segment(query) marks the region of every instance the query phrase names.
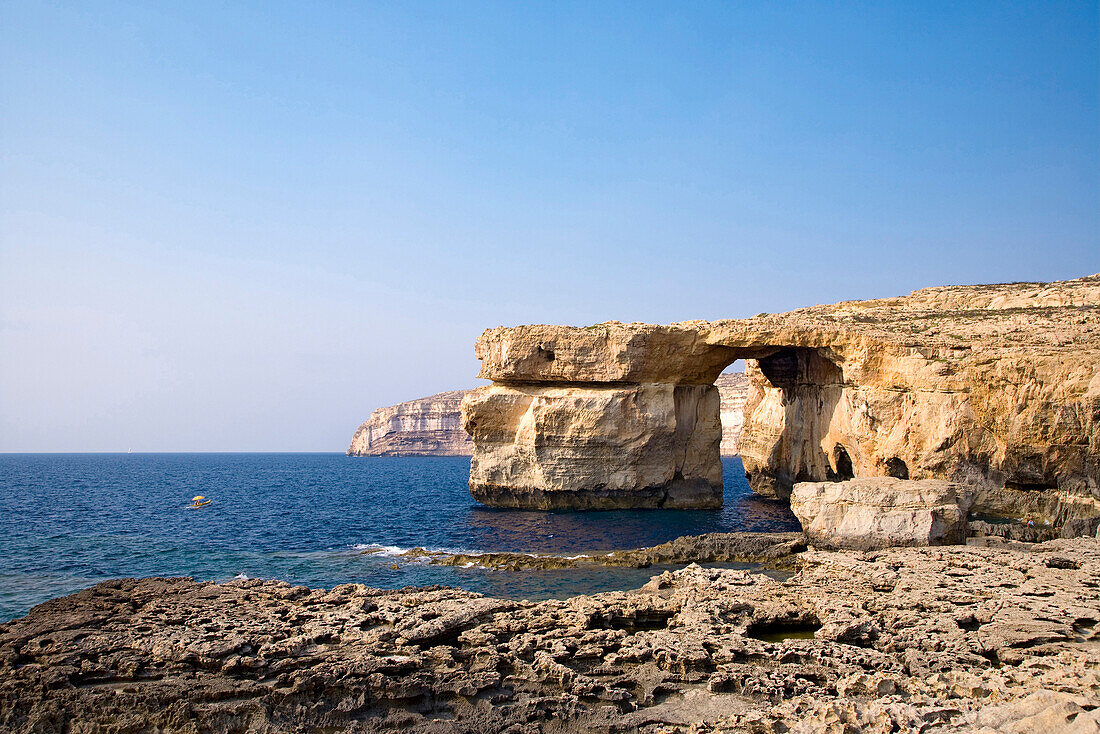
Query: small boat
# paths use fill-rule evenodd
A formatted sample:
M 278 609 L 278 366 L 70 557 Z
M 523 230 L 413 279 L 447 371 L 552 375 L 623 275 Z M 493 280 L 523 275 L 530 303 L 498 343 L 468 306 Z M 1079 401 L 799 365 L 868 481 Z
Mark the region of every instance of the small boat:
M 212 500 L 207 499 L 203 496 L 199 495 L 192 498 L 192 504 L 187 507 L 189 509 L 196 509 L 204 506 L 210 504 Z

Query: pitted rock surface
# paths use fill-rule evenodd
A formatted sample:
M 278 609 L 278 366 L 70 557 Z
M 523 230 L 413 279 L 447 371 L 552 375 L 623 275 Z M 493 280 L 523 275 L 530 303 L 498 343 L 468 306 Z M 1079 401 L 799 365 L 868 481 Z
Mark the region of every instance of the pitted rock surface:
M 506 601 L 444 587 L 382 591 L 352 584 L 325 591 L 255 580 L 218 584 L 179 579 L 119 580 L 43 604 L 23 618 L 0 626 L 0 730 L 16 732 L 343 732 L 415 731 L 436 732 L 946 732 L 1097 731 L 1100 692 L 1100 545 L 1093 539 L 1057 540 L 1020 550 L 966 546 L 802 553 L 797 574 L 785 582 L 740 570 L 689 567 L 655 577 L 640 590 L 538 602 Z

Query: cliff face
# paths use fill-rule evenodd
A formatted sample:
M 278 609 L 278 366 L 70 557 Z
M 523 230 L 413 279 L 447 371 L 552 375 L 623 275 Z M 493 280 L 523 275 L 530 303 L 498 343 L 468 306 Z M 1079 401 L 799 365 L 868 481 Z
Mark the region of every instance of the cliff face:
M 442 455 L 471 455 L 473 448 L 472 441 L 462 426 L 460 407 L 465 391 L 449 391 L 373 411 L 369 419 L 359 426 L 346 453 L 351 456 Z
M 621 387 L 536 385 L 492 386 L 472 391 L 463 402 L 467 430 L 475 437 L 475 450 L 471 464 L 471 494 L 480 501 L 493 506 L 536 509 L 588 509 L 722 506 L 722 472 L 718 459 L 721 436 L 718 390 L 712 385 L 681 385 L 653 383 Z
M 720 398 L 720 417 L 722 429 L 722 435 L 720 449 L 721 456 L 738 456 L 738 443 L 743 424 L 743 410 L 750 388 L 749 381 L 743 372 L 737 373 L 724 373 L 716 379 L 715 386 L 718 390 Z
M 669 326 L 610 323 L 585 328 L 541 325 L 487 330 L 475 346 L 484 376 L 495 383 L 470 394 L 464 404 L 464 423 L 476 442 L 470 482 L 475 497 L 490 504 L 542 506 L 546 493 L 556 493 L 561 506 L 713 506 L 721 492 L 716 406 L 708 391 L 723 369 L 737 359 L 746 359 L 749 385 L 739 450 L 753 489 L 762 494 L 787 498 L 794 483 L 876 476 L 964 481 L 976 488 L 974 511 L 1017 515 L 1029 512 L 1055 520 L 1100 514 L 1100 275 L 1071 281 L 929 288 L 904 297 L 835 304 L 740 320 L 686 322 Z

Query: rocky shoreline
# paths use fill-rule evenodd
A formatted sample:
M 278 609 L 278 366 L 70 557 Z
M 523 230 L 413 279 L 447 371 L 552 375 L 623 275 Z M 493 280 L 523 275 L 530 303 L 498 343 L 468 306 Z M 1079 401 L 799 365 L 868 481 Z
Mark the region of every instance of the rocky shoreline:
M 803 534 L 798 532 L 741 532 L 737 533 L 711 533 L 699 536 L 685 536 L 654 547 L 626 550 L 569 555 L 506 552 L 458 553 L 416 548 L 397 554 L 403 560 L 422 560 L 436 565 L 474 567 L 503 571 L 567 569 L 593 566 L 647 568 L 655 565 L 738 562 L 763 564 L 773 568 L 790 568 L 796 554 L 806 550 Z M 365 549 L 361 553 L 370 554 L 382 551 L 382 547 Z
M 1094 732 L 1100 728 L 1100 544 L 1093 538 L 1059 539 L 1035 545 L 982 537 L 979 545 L 830 552 L 787 545 L 794 574 L 784 580 L 749 571 L 691 566 L 656 576 L 641 589 L 537 602 L 497 599 L 443 587 L 384 591 L 351 584 L 325 591 L 260 580 L 200 583 L 187 579 L 117 580 L 38 606 L 26 617 L 0 626 L 0 728 L 5 731 L 430 732 L 842 732 L 871 731 Z M 757 539 L 702 536 L 635 553 L 634 563 L 715 551 L 764 546 Z

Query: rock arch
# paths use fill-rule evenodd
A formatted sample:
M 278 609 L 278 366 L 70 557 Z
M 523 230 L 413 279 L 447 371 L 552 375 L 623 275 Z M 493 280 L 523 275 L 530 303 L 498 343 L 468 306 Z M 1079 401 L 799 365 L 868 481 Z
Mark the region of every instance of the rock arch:
M 832 463 L 826 451 L 804 441 L 806 432 L 838 401 L 843 371 L 825 350 L 780 342 L 731 345 L 701 341 L 698 329 L 678 326 L 660 327 L 611 323 L 588 328 L 533 326 L 489 331 L 478 342 L 477 353 L 484 363 L 481 376 L 493 379 L 493 385 L 473 392 L 464 403 L 466 427 L 476 441 L 469 488 L 477 500 L 494 506 L 546 509 L 602 509 L 631 507 L 714 508 L 722 505 L 721 424 L 715 379 L 730 364 L 744 358 L 755 381 L 744 414 L 779 404 L 785 412 L 778 439 L 751 440 L 741 450 L 753 488 L 764 494 L 787 497 L 794 482 L 820 478 Z
M 767 496 L 786 498 L 796 482 L 880 476 L 963 481 L 975 489 L 975 509 L 1000 514 L 1034 514 L 1054 519 L 1100 514 L 1100 275 L 1062 283 L 933 288 L 901 298 L 851 302 L 741 320 L 654 325 L 611 322 L 588 327 L 534 325 L 486 330 L 474 348 L 490 385 L 469 393 L 463 404 L 464 424 L 475 443 L 469 485 L 474 498 L 491 505 L 528 508 L 715 507 L 722 503 L 719 401 L 713 382 L 727 365 L 744 358 L 750 386 L 739 449 L 752 490 Z

